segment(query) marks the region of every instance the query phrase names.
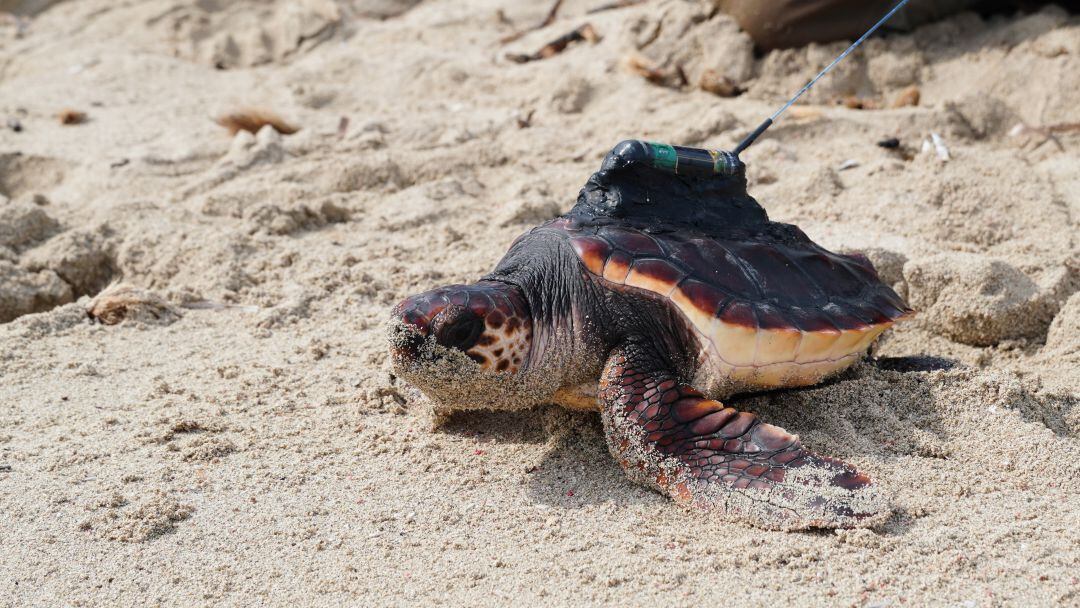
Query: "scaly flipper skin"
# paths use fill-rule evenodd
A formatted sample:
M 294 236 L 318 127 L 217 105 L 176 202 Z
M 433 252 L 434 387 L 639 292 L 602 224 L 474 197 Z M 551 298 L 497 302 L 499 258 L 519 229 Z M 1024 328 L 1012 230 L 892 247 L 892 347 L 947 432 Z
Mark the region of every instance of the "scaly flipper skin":
M 680 503 L 702 508 L 769 528 L 782 529 L 857 527 L 877 524 L 888 515 L 886 502 L 869 479 L 848 464 L 806 451 L 797 438 L 778 427 L 763 423 L 754 415 L 729 408 L 678 382 L 670 366 L 647 340 L 629 340 L 611 353 L 601 378 L 599 395 L 607 441 L 610 449 L 632 479 L 667 494 Z

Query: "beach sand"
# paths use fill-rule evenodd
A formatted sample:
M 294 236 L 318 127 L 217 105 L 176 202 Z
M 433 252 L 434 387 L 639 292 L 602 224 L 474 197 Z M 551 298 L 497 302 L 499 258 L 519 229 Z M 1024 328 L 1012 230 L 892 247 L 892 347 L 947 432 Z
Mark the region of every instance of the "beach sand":
M 842 42 L 756 56 L 748 38 L 706 3 L 661 0 L 587 15 L 600 1 L 567 0 L 552 24 L 504 45 L 498 39 L 542 21 L 550 3 L 423 1 L 84 0 L 0 3 L 22 15 L 0 18 L 0 605 L 582 605 L 1067 606 L 1080 601 L 1080 131 L 1049 126 L 1080 122 L 1080 19 L 1052 6 L 1034 14 L 982 17 L 967 13 L 911 33 L 871 39 L 746 153 L 752 193 L 775 220 L 795 223 L 826 248 L 864 251 L 920 314 L 883 336 L 870 359 L 822 387 L 735 398 L 730 402 L 800 435 L 810 449 L 853 462 L 890 494 L 894 514 L 879 527 L 844 531 L 770 532 L 690 512 L 627 480 L 605 448 L 598 415 L 554 408 L 454 414 L 437 429 L 421 394 L 389 373 L 384 323 L 396 301 L 437 285 L 477 280 L 528 227 L 570 208 L 580 186 L 615 142 L 631 137 L 729 149 L 844 47 Z M 273 111 L 299 132 L 230 133 L 213 119 L 247 107 Z M 599 36 L 543 60 L 515 64 L 506 53 L 529 53 L 588 21 Z M 697 88 L 707 69 L 747 90 L 728 99 Z M 913 86 L 920 104 L 891 108 Z M 935 152 L 930 133 L 940 136 L 950 160 Z M 659 85 L 641 77 L 642 66 L 657 69 Z

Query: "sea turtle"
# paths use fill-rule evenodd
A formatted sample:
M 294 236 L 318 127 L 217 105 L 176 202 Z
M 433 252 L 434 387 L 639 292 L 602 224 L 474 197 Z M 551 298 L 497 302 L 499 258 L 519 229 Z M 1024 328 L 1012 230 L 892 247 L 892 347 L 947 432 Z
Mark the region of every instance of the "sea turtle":
M 761 206 L 746 192 L 745 166 L 734 154 L 632 140 L 618 143 L 584 186 L 572 211 L 528 231 L 514 242 L 495 270 L 474 284 L 444 286 L 409 298 L 394 307 L 389 335 L 395 372 L 424 391 L 439 410 L 520 408 L 546 402 L 600 411 L 608 447 L 632 480 L 660 490 L 678 502 L 744 518 L 772 528 L 847 527 L 874 524 L 888 513 L 885 499 L 870 479 L 845 463 L 807 451 L 796 436 L 718 401 L 739 392 L 814 385 L 857 362 L 877 336 L 912 310 L 880 279 L 865 256 L 835 254 L 814 243 L 796 226 L 770 221 Z

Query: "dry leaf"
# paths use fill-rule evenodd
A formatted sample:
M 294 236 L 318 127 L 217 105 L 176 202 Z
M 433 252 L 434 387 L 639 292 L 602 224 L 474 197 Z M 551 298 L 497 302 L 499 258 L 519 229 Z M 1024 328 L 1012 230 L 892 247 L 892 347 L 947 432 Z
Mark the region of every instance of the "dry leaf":
M 707 69 L 703 71 L 699 81 L 700 88 L 706 91 L 722 97 L 734 97 L 744 92 L 737 84 L 728 77 L 720 75 L 715 70 Z
M 278 132 L 284 135 L 290 135 L 298 131 L 298 128 L 288 123 L 278 115 L 268 110 L 253 108 L 244 108 L 222 115 L 215 119 L 216 123 L 228 129 L 231 136 L 242 130 L 255 134 L 264 126 L 270 125 Z
M 86 113 L 76 110 L 70 108 L 66 108 L 58 113 L 58 120 L 63 125 L 73 125 L 80 124 L 86 121 L 87 117 Z
M 914 106 L 919 106 L 921 95 L 920 89 L 916 85 L 912 85 L 901 91 L 893 101 L 890 107 L 894 108 L 898 108 Z

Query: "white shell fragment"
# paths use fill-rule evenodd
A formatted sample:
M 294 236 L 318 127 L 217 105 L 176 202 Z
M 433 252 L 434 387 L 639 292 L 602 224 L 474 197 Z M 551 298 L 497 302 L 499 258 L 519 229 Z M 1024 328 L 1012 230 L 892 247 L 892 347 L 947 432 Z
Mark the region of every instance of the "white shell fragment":
M 931 132 L 930 134 L 933 144 L 934 149 L 939 159 L 943 162 L 948 162 L 951 158 L 949 151 L 940 135 L 935 132 Z

